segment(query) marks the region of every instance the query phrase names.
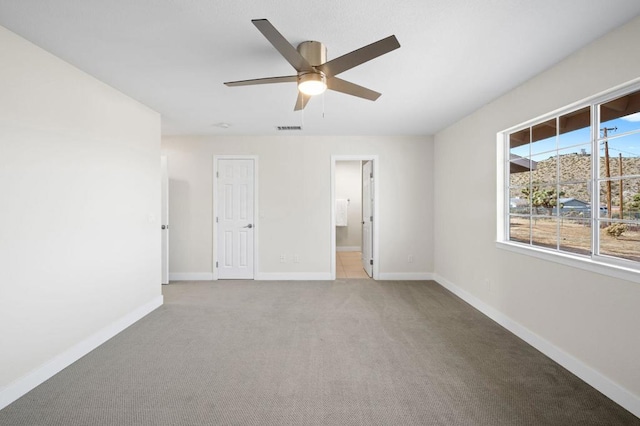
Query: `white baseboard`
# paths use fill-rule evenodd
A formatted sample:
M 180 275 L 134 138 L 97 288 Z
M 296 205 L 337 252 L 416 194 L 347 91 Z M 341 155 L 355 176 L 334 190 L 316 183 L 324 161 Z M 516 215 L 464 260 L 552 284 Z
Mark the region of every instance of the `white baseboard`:
M 434 274 L 427 272 L 393 272 L 391 273 L 379 273 L 379 276 L 375 279 L 380 280 L 399 280 L 403 281 L 424 280 L 434 280 Z
M 326 272 L 257 272 L 254 278 L 256 280 L 271 280 L 298 281 L 321 280 L 332 280 L 331 273 Z M 401 272 L 399 273 L 380 273 L 377 280 L 433 280 L 435 276 L 431 273 L 407 273 Z M 170 281 L 209 281 L 214 280 L 213 273 L 170 273 L 169 276 Z
M 254 280 L 289 280 L 296 281 L 319 280 L 331 280 L 331 273 L 313 272 L 283 272 L 269 273 L 259 272 L 254 275 Z M 213 273 L 170 273 L 169 276 L 170 281 L 211 281 L 215 279 Z
M 339 252 L 361 252 L 361 247 L 359 246 L 336 246 L 336 251 Z
M 214 274 L 210 272 L 193 273 L 189 272 L 183 272 L 179 273 L 169 273 L 169 281 L 210 281 L 214 279 Z
M 615 402 L 636 416 L 640 418 L 640 397 L 632 393 L 607 377 L 523 326 L 489 305 L 485 303 L 470 293 L 454 284 L 438 274 L 434 274 L 434 280 L 444 287 L 523 340 L 559 364 Z
M 331 273 L 327 272 L 315 272 L 306 273 L 308 272 L 299 273 L 295 272 L 291 273 L 281 272 L 276 273 L 259 273 L 255 275 L 255 280 L 293 280 L 298 281 L 321 280 L 331 280 Z
M 163 304 L 163 296 L 159 296 L 137 308 L 128 314 L 106 327 L 75 345 L 24 376 L 16 380 L 0 390 L 0 409 L 5 407 L 79 359 L 139 320 Z

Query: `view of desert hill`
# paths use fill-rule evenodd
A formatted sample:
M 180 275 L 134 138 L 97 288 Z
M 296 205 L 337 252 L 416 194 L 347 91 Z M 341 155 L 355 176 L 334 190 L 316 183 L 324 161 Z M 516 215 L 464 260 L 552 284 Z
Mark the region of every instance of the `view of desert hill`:
M 586 182 L 590 180 L 590 166 L 591 158 L 590 154 L 572 153 L 539 161 L 535 170 L 531 174 L 533 184 L 539 183 L 541 188 L 547 187 L 544 183 L 557 182 L 558 166 L 556 159 L 559 159 L 559 168 L 561 187 L 565 198 L 575 198 L 585 202 L 589 202 Z M 640 193 L 640 178 L 623 180 L 623 199 L 624 205 L 631 201 L 634 195 Z M 640 176 L 640 157 L 622 157 L 622 174 Z M 510 186 L 526 186 L 529 182 L 529 172 L 510 174 Z M 609 161 L 610 177 L 619 176 L 620 159 L 616 156 L 612 156 Z M 615 181 L 611 184 L 612 198 L 612 206 L 619 206 L 619 183 Z M 606 198 L 606 186 L 603 182 L 600 189 L 601 201 L 604 205 Z M 601 173 L 605 175 L 605 161 L 602 157 L 600 161 Z M 580 184 L 567 182 L 585 182 Z M 516 196 L 513 191 L 511 196 Z

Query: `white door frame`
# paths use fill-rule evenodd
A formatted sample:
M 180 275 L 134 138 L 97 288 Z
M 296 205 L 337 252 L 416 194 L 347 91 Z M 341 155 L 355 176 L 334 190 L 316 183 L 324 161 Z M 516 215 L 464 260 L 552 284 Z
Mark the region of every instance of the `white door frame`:
M 331 279 L 336 280 L 336 237 L 335 214 L 335 199 L 336 187 L 335 176 L 336 162 L 341 161 L 373 161 L 374 186 L 373 191 L 374 200 L 373 213 L 373 240 L 372 255 L 374 260 L 373 269 L 373 279 L 378 279 L 380 259 L 379 252 L 379 225 L 380 221 L 379 210 L 379 189 L 380 185 L 379 172 L 379 160 L 377 155 L 331 155 L 331 237 Z
M 168 165 L 168 160 L 166 155 L 161 155 L 161 217 L 160 219 L 161 225 L 161 284 L 169 284 L 169 188 Z
M 212 179 L 213 185 L 212 216 L 213 230 L 212 237 L 213 259 L 212 257 L 213 280 L 218 280 L 218 268 L 216 268 L 217 254 L 218 250 L 217 243 L 217 235 L 218 227 L 216 221 L 217 205 L 218 193 L 216 176 L 218 172 L 218 159 L 231 160 L 254 160 L 254 219 L 253 224 L 255 229 L 253 243 L 253 251 L 254 255 L 253 262 L 253 272 L 254 280 L 258 275 L 258 266 L 259 262 L 258 243 L 259 228 L 258 211 L 258 156 L 252 155 L 215 155 L 213 158 L 213 172 Z

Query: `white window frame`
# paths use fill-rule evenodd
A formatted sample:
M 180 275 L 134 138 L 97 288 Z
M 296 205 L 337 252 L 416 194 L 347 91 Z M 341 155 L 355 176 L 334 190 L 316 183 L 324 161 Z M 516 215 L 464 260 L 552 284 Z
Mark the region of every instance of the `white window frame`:
M 509 240 L 509 219 L 510 215 L 509 206 L 510 195 L 509 190 L 509 164 L 510 154 L 509 135 L 513 133 L 586 107 L 590 107 L 591 121 L 591 178 L 589 182 L 591 206 L 600 206 L 599 183 L 602 179 L 599 174 L 599 141 L 600 137 L 599 122 L 599 110 L 598 105 L 627 94 L 640 90 L 640 78 L 635 80 L 528 121 L 499 132 L 496 139 L 497 147 L 497 237 L 496 244 L 498 248 L 566 265 L 583 269 L 605 275 L 640 283 L 640 262 L 607 256 L 600 255 L 599 226 L 599 209 L 591 208 L 592 250 L 592 255 L 581 255 Z

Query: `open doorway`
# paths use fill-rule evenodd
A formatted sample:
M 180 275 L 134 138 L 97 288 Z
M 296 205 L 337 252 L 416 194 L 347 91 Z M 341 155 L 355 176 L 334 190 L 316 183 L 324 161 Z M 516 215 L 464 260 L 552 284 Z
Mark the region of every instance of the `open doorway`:
M 332 252 L 331 271 L 333 279 L 340 278 L 377 278 L 378 273 L 377 256 L 377 186 L 375 182 L 377 174 L 377 158 L 373 156 L 332 156 L 331 189 L 332 217 Z

